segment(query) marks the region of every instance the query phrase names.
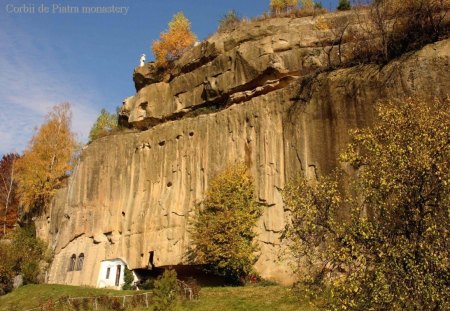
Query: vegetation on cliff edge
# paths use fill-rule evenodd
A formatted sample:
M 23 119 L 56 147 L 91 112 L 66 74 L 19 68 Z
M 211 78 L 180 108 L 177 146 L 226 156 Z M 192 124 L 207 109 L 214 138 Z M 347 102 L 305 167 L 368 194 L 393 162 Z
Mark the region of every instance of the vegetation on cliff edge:
M 160 33 L 160 39 L 153 42 L 152 45 L 152 51 L 155 56 L 157 65 L 161 67 L 167 67 L 170 62 L 175 60 L 180 57 L 187 48 L 193 45 L 196 40 L 196 36 L 191 30 L 191 26 L 190 22 L 182 12 L 178 12 L 169 23 L 168 31 Z

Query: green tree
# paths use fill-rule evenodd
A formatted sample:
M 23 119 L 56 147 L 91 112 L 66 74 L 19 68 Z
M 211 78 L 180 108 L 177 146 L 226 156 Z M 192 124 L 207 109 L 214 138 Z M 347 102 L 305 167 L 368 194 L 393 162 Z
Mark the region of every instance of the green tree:
M 342 11 L 346 10 L 350 10 L 351 9 L 351 5 L 350 0 L 339 0 L 338 7 L 337 5 L 337 10 Z
M 160 40 L 157 40 L 152 43 L 152 51 L 155 56 L 157 64 L 162 67 L 167 67 L 169 62 L 176 60 L 182 55 L 187 48 L 193 45 L 196 39 L 195 35 L 191 30 L 191 26 L 190 22 L 186 17 L 183 12 L 178 12 L 169 23 L 169 30 L 160 34 Z
M 71 164 L 76 146 L 75 136 L 70 129 L 72 116 L 69 103 L 64 103 L 53 107 L 51 111 L 46 117 L 46 121 L 37 131 L 30 142 L 22 157 L 16 161 L 19 200 L 21 205 L 27 213 L 39 213 L 47 208 L 56 190 L 64 185 L 64 181 L 73 166 Z
M 260 206 L 255 202 L 253 183 L 244 164 L 236 164 L 227 168 L 211 181 L 204 200 L 201 204 L 193 224 L 192 240 L 195 247 L 193 251 L 195 263 L 208 265 L 214 273 L 227 277 L 230 281 L 238 283 L 250 273 L 254 264 L 258 258 L 256 253 L 258 249 L 254 242 L 255 235 L 254 228 L 261 214 Z
M 285 203 L 292 212 L 292 223 L 286 227 L 285 237 L 291 242 L 292 250 L 298 257 L 307 277 L 301 278 L 307 293 L 318 293 L 330 286 L 333 297 L 325 307 L 332 310 L 445 310 L 450 308 L 450 297 L 448 287 L 450 280 L 449 216 L 450 198 L 450 99 L 429 101 L 415 99 L 397 100 L 383 103 L 378 106 L 378 122 L 371 128 L 353 131 L 353 141 L 341 158 L 357 169 L 357 179 L 348 194 L 339 189 L 336 177 L 325 177 L 312 185 L 303 179 L 288 186 L 284 194 Z M 310 254 L 316 257 L 308 260 Z
M 15 276 L 20 274 L 23 276 L 24 284 L 37 283 L 41 281 L 43 271 L 50 260 L 50 256 L 46 252 L 47 248 L 45 243 L 41 240 L 36 238 L 34 225 L 22 228 L 17 228 L 9 234 L 5 240 L 0 241 L 0 255 L 2 259 L 0 262 L 0 295 L 9 292 L 12 288 L 12 283 Z
M 16 274 L 14 267 L 15 265 L 15 255 L 12 251 L 10 241 L 3 239 L 0 242 L 0 259 L 1 257 L 0 264 L 0 296 L 12 291 L 13 279 Z
M 91 142 L 97 139 L 105 136 L 109 134 L 118 127 L 118 115 L 113 113 L 109 113 L 106 109 L 102 109 L 96 121 L 93 125 L 91 129 L 89 134 L 89 138 L 90 142 Z
M 14 255 L 15 253 L 15 270 L 17 274 L 23 274 L 24 284 L 38 283 L 42 280 L 40 279 L 44 261 L 50 261 L 46 253 L 47 248 L 44 242 L 36 237 L 34 224 L 23 228 L 18 228 L 12 233 L 11 240 L 11 250 Z
M 154 283 L 154 303 L 155 311 L 168 311 L 175 310 L 179 302 L 178 291 L 179 293 L 179 286 L 177 280 L 177 275 L 176 271 L 172 269 L 169 269 L 164 271 L 163 275 L 157 279 Z

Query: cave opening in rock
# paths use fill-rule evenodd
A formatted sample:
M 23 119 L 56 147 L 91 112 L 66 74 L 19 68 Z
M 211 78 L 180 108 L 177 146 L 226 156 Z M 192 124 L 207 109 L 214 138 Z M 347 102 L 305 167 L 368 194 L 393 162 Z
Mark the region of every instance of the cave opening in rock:
M 155 268 L 154 261 L 154 251 L 150 251 L 149 254 L 149 263 L 148 265 L 149 269 L 153 269 Z

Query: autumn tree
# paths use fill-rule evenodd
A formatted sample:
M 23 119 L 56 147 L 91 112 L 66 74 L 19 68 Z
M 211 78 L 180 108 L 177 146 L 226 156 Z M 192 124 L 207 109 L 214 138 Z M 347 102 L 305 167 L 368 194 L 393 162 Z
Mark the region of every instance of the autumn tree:
M 155 56 L 157 64 L 162 67 L 167 67 L 168 63 L 177 59 L 184 53 L 187 48 L 193 45 L 196 40 L 196 36 L 191 30 L 191 23 L 181 11 L 180 13 L 175 14 L 169 24 L 169 28 L 167 31 L 160 34 L 160 39 L 153 42 L 152 45 L 152 51 Z
M 106 109 L 102 109 L 96 121 L 93 125 L 90 131 L 89 136 L 90 143 L 96 139 L 100 138 L 109 134 L 118 127 L 118 115 L 113 113 L 109 113 Z
M 211 181 L 204 200 L 198 205 L 199 209 L 193 222 L 192 239 L 194 246 L 193 253 L 195 263 L 207 265 L 209 269 L 219 275 L 225 276 L 234 283 L 238 283 L 250 273 L 254 264 L 258 258 L 256 253 L 258 249 L 254 242 L 255 234 L 254 229 L 262 211 L 254 198 L 254 189 L 252 180 L 247 171 L 247 167 L 243 164 L 236 164 L 227 168 Z
M 70 128 L 72 116 L 69 103 L 63 103 L 53 107 L 46 117 L 45 122 L 36 132 L 32 138 L 22 157 L 16 163 L 17 169 L 18 193 L 20 197 L 20 203 L 26 213 L 32 214 L 41 212 L 47 208 L 55 192 L 58 188 L 62 187 L 65 179 L 72 168 L 71 161 L 76 145 L 75 137 Z
M 0 233 L 0 236 L 4 236 L 7 232 L 13 228 L 15 223 L 17 219 L 18 210 L 18 206 L 17 185 L 15 178 L 16 170 L 15 163 L 19 156 L 18 154 L 11 153 L 3 156 L 0 162 L 0 207 L 2 211 L 0 220 L 1 218 L 2 229 Z
M 353 186 L 346 193 L 338 185 L 338 178 L 332 176 L 319 179 L 316 183 L 307 182 L 302 177 L 285 188 L 284 197 L 286 208 L 292 212 L 292 220 L 284 235 L 291 244 L 293 252 L 305 267 L 300 283 L 305 285 L 303 293 L 314 295 L 321 292 L 331 292 L 333 299 L 328 300 L 322 307 L 332 310 L 449 310 L 450 297 L 448 289 L 450 278 L 449 266 L 450 250 L 449 230 L 450 226 L 450 99 L 432 101 L 416 99 L 395 100 L 378 105 L 378 122 L 372 127 L 352 132 L 352 142 L 340 159 L 357 169 L 357 176 Z
M 277 15 L 283 12 L 288 12 L 296 8 L 298 4 L 298 0 L 271 0 L 270 3 L 270 9 L 273 13 Z

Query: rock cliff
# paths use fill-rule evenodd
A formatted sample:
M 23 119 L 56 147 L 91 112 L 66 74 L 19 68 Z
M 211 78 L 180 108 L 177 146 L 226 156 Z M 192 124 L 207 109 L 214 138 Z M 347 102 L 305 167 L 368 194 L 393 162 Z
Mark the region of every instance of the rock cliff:
M 38 235 L 48 241 L 55 253 L 49 276 L 49 283 L 96 285 L 101 260 L 122 258 L 130 269 L 147 268 L 152 253 L 155 267 L 186 264 L 186 251 L 189 244 L 188 218 L 192 215 L 194 204 L 202 199 L 210 179 L 229 164 L 238 161 L 246 162 L 255 181 L 257 199 L 265 205 L 257 230 L 262 253 L 255 267 L 262 277 L 286 283 L 293 281 L 287 259 L 278 259 L 282 248 L 279 237 L 286 220 L 280 191 L 288 180 L 303 172 L 311 178 L 329 172 L 338 165 L 336 157 L 349 140 L 348 129 L 370 125 L 374 119 L 373 105 L 380 99 L 402 96 L 447 96 L 450 89 L 450 40 L 441 41 L 398 59 L 385 66 L 363 65 L 331 71 L 317 71 L 326 65 L 320 36 L 315 28 L 315 18 L 276 18 L 247 24 L 230 33 L 215 35 L 188 51 L 175 64 L 171 74 L 162 74 L 151 64 L 135 69 L 134 77 L 137 93 L 123 102 L 121 120 L 130 126 L 144 131 L 107 136 L 95 141 L 84 149 L 67 187 L 58 192 L 48 213 L 36 220 Z M 68 271 L 71 255 L 84 253 L 84 265 L 81 271 Z

